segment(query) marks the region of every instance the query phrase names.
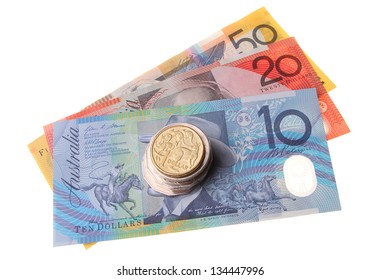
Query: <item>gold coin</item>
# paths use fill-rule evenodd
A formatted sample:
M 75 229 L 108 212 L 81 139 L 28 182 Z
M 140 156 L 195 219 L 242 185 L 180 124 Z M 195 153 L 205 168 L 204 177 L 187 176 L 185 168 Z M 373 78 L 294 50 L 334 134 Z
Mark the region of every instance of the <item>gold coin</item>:
M 151 146 L 151 158 L 154 165 L 159 172 L 167 176 L 174 178 L 182 178 L 188 176 L 197 171 L 202 164 L 205 154 L 205 145 L 202 139 L 203 132 L 194 126 L 187 124 L 174 124 L 165 127 L 157 133 L 153 139 Z

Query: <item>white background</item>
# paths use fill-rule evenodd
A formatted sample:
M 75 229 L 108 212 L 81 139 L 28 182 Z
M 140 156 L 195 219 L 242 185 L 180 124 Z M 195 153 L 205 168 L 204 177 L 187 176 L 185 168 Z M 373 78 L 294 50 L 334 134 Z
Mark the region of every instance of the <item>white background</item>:
M 380 276 L 378 268 L 379 240 L 379 124 L 379 53 L 378 42 L 379 14 L 372 1 L 247 1 L 239 0 L 197 1 L 40 1 L 0 1 L 0 33 L 1 151 L 0 253 L 1 257 L 0 279 L 123 279 L 115 273 L 120 266 L 151 268 L 159 267 L 197 268 L 208 269 L 212 266 L 263 266 L 266 274 L 256 279 L 348 279 L 375 279 Z M 42 133 L 42 126 L 77 111 L 200 40 L 262 6 L 266 7 L 273 16 L 289 34 L 295 36 L 300 44 L 338 86 L 330 94 L 352 130 L 350 134 L 330 141 L 329 145 L 342 205 L 342 211 L 301 217 L 156 236 L 101 242 L 87 251 L 80 245 L 53 248 L 52 193 L 27 148 L 28 144 Z M 253 277 L 232 276 L 228 279 L 248 279 Z M 201 277 L 181 277 L 180 279 L 208 279 Z M 140 276 L 132 279 L 158 279 Z M 214 279 L 227 279 L 224 275 Z

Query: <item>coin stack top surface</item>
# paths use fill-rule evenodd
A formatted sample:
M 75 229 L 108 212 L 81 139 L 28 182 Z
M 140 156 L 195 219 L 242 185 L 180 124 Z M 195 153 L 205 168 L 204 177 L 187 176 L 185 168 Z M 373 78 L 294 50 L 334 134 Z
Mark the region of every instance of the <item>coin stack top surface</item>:
M 145 179 L 152 188 L 157 191 L 169 195 L 177 195 L 189 192 L 204 179 L 208 171 L 212 161 L 212 156 L 210 143 L 205 134 L 196 126 L 186 123 L 177 123 L 166 126 L 156 133 L 146 150 L 143 160 L 143 174 Z
M 192 174 L 199 168 L 204 158 L 205 152 L 205 146 L 199 134 L 193 129 L 187 126 L 181 125 L 173 125 L 175 126 L 167 127 L 158 133 L 152 142 L 151 157 L 154 165 L 161 173 L 174 178 L 182 178 Z

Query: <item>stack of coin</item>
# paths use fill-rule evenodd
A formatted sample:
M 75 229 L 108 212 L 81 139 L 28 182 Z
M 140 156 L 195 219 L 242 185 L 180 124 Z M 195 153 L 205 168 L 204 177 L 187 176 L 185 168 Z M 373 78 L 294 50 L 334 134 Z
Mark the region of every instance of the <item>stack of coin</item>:
M 156 191 L 170 196 L 184 194 L 189 192 L 201 182 L 206 176 L 211 165 L 212 159 L 211 145 L 205 134 L 197 127 L 191 124 L 185 123 L 177 123 L 166 126 L 156 133 L 150 142 L 145 152 L 142 162 L 143 175 L 148 184 Z

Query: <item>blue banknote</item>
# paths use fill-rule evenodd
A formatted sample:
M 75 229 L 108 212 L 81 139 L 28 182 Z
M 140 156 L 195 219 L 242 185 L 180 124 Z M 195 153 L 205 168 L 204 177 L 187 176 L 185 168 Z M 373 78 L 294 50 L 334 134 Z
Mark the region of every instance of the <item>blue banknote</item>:
M 233 99 L 226 99 L 201 103 L 86 118 L 57 122 L 54 126 L 54 246 L 102 241 L 175 232 L 308 214 L 340 210 L 339 198 L 315 88 Z M 203 131 L 210 141 L 213 153 L 213 162 L 206 178 L 188 194 L 176 196 L 167 196 L 154 191 L 145 181 L 142 175 L 142 158 L 152 136 L 166 125 L 183 122 L 195 125 Z

